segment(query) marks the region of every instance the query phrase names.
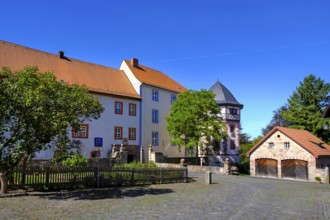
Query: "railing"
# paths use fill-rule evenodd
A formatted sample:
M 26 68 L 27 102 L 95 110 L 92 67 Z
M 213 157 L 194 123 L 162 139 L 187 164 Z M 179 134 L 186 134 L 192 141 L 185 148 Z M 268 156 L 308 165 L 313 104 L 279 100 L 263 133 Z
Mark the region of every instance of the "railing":
M 22 183 L 23 176 L 22 167 L 18 167 L 10 174 L 9 183 L 9 188 L 14 189 L 23 188 L 27 187 L 36 190 L 63 189 L 93 187 L 108 187 L 122 185 L 138 185 L 162 183 L 181 182 L 187 182 L 188 174 L 187 168 L 165 169 L 161 168 L 134 170 L 136 169 L 128 170 L 113 170 L 109 168 L 86 167 L 77 169 L 69 169 L 61 167 L 28 167 L 25 173 L 24 183 Z
M 227 120 L 240 121 L 240 115 L 226 114 L 221 114 L 221 118 L 222 116 L 223 120 Z

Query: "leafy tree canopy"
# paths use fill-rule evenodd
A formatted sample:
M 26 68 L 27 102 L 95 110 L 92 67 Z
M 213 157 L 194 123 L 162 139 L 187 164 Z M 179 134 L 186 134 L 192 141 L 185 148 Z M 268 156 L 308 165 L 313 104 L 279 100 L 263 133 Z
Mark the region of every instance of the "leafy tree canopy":
M 72 146 L 68 136 L 68 127 L 70 126 L 78 131 L 81 124 L 84 120 L 92 118 L 95 119 L 99 118 L 103 108 L 96 97 L 88 93 L 87 88 L 77 85 L 68 85 L 57 80 L 53 74 L 48 72 L 44 73 L 40 73 L 36 67 L 27 67 L 20 71 L 16 72 L 4 67 L 0 73 L 0 100 L 1 104 L 0 115 L 0 172 L 1 176 L 5 176 L 6 172 L 14 167 L 24 158 L 29 157 L 33 157 L 35 153 L 45 149 L 53 148 L 68 149 Z
M 330 142 L 329 130 L 324 130 L 323 127 L 324 124 L 329 124 L 330 120 L 322 117 L 324 111 L 330 100 L 329 94 L 330 90 L 330 84 L 325 82 L 319 78 L 312 74 L 304 78 L 304 79 L 296 89 L 293 93 L 288 100 L 287 110 L 281 112 L 281 115 L 286 122 L 288 122 L 290 127 L 299 129 L 303 129 L 307 130 L 326 142 Z
M 278 109 L 274 111 L 273 112 L 273 116 L 270 122 L 266 127 L 262 129 L 262 135 L 265 135 L 275 127 L 278 126 L 285 127 L 289 127 L 289 122 L 285 120 L 282 116 L 282 112 L 287 111 L 287 107 L 285 104 Z
M 259 142 L 262 138 L 261 136 L 258 137 L 251 140 L 251 138 L 248 134 L 242 133 L 244 134 L 240 134 L 240 140 L 242 141 L 240 147 L 240 162 L 239 169 L 240 167 L 240 172 L 248 174 L 250 171 L 250 161 L 249 157 L 246 156 L 246 153 Z
M 180 149 L 183 145 L 186 149 L 191 150 L 198 146 L 204 146 L 211 143 L 212 140 L 219 140 L 226 135 L 226 128 L 220 116 L 220 110 L 214 99 L 215 95 L 212 91 L 203 90 L 199 91 L 188 90 L 178 95 L 178 100 L 174 102 L 170 110 L 170 114 L 167 118 L 167 129 L 172 138 L 172 143 L 178 145 Z

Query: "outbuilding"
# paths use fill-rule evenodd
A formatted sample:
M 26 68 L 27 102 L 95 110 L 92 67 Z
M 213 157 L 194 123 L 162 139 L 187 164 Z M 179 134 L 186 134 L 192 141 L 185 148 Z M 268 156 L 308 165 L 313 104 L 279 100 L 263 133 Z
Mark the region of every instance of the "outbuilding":
M 330 146 L 306 130 L 301 130 L 281 127 L 277 126 L 264 136 L 251 150 L 247 152 L 247 156 L 250 157 L 250 170 L 251 176 L 296 179 L 310 181 L 314 181 L 317 176 L 321 177 L 322 181 L 329 183 L 330 151 Z

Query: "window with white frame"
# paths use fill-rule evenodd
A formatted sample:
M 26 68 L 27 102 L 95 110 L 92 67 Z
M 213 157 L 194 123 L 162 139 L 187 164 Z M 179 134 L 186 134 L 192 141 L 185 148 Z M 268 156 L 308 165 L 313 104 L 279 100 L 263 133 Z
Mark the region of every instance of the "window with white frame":
M 175 100 L 176 102 L 177 96 L 176 94 L 171 94 L 171 103 L 172 105 Z
M 115 114 L 123 114 L 123 103 L 122 102 L 116 101 L 115 104 Z
M 88 138 L 89 125 L 87 124 L 81 124 L 80 127 L 80 129 L 76 131 L 73 128 L 72 133 L 72 138 Z
M 152 144 L 151 142 L 152 146 L 158 146 L 159 144 L 159 132 L 155 131 L 153 131 L 152 134 Z
M 159 100 L 159 91 L 157 90 L 152 90 L 152 100 L 158 102 Z
M 136 116 L 136 104 L 130 103 L 129 103 L 129 115 L 132 116 Z
M 128 131 L 128 139 L 131 140 L 136 140 L 136 128 L 129 128 Z
M 159 123 L 159 111 L 156 109 L 152 109 L 152 123 Z
M 122 139 L 122 127 L 115 127 L 114 130 L 114 139 Z
M 284 142 L 284 148 L 286 149 L 290 149 L 290 142 Z
M 268 145 L 269 149 L 274 149 L 274 143 L 273 142 L 269 142 Z

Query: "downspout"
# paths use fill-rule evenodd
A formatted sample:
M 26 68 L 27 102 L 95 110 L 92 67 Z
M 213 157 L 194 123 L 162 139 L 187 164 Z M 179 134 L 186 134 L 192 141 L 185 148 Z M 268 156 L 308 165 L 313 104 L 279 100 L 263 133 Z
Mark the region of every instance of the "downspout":
M 139 105 L 140 106 L 139 111 L 139 152 L 141 152 L 142 138 L 142 117 L 143 119 L 142 114 L 142 103 L 143 97 L 142 99 L 142 94 L 143 88 L 142 90 L 142 85 L 141 83 L 140 90 L 140 95 L 141 99 Z M 141 162 L 141 157 L 140 160 Z M 140 156 L 140 153 L 139 154 Z

